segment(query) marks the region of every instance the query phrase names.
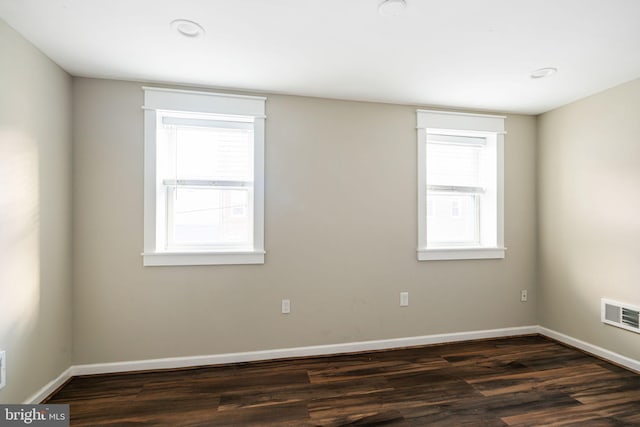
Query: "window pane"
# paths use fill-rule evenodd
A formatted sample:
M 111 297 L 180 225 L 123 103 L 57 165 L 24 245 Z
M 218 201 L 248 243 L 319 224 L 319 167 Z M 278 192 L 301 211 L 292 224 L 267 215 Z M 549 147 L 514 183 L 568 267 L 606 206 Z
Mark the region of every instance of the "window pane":
M 197 128 L 179 127 L 176 131 L 176 174 L 175 179 L 195 179 L 245 181 L 253 181 L 252 147 L 253 131 L 243 129 L 211 128 Z
M 172 245 L 207 245 L 211 246 L 222 245 L 250 245 L 252 231 L 249 201 L 251 193 L 247 190 L 200 188 L 178 188 L 171 192 L 169 197 L 173 197 L 173 221 L 171 225 L 173 234 Z
M 431 193 L 427 193 L 427 203 L 432 205 L 432 215 L 427 216 L 427 243 L 444 246 L 449 245 L 476 245 L 479 243 L 478 210 L 478 195 L 458 195 Z
M 481 157 L 481 153 L 484 146 L 477 144 L 455 144 L 427 143 L 427 184 L 432 185 L 461 186 L 468 186 L 473 187 L 482 185 L 480 174 Z

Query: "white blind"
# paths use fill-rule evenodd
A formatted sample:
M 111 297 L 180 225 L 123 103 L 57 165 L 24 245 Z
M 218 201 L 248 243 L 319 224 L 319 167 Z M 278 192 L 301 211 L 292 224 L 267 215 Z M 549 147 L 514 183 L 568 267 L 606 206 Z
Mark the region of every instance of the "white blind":
M 182 180 L 192 180 L 196 179 L 218 181 L 253 181 L 252 146 L 253 140 L 253 131 L 248 129 L 221 128 L 211 127 L 178 127 L 176 131 L 175 166 L 175 179 Z
M 426 154 L 427 170 L 427 183 L 431 186 L 443 186 L 482 187 L 481 170 L 481 152 L 485 146 L 476 142 L 472 143 L 450 143 L 435 139 L 435 140 L 428 139 Z M 475 140 L 485 140 L 482 138 L 472 138 Z

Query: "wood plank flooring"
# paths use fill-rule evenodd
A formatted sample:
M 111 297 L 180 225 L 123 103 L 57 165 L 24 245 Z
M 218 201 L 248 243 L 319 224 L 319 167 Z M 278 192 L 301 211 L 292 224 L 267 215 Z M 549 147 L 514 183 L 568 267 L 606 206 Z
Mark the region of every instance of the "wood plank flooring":
M 640 426 L 640 376 L 540 336 L 526 336 L 357 354 L 238 364 L 224 366 L 153 372 L 76 377 L 51 397 L 49 403 L 70 403 L 72 426 L 403 426 Z

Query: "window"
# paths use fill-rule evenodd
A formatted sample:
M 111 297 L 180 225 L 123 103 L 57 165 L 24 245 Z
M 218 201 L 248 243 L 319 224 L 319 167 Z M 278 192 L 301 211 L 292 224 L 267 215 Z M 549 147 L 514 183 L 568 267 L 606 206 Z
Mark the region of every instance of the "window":
M 418 212 L 418 260 L 504 258 L 503 227 L 503 157 L 504 117 L 498 116 L 418 110 Z
M 153 88 L 145 88 L 145 141 L 144 266 L 173 265 L 264 264 L 264 110 L 265 98 Z

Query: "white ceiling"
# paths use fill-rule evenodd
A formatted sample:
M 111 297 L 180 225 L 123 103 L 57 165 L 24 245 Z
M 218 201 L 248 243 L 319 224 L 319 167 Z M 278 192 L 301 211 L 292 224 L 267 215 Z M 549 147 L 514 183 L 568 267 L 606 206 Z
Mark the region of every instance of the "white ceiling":
M 0 17 L 72 75 L 161 82 L 348 99 L 538 114 L 640 76 L 640 0 L 407 0 L 408 7 L 402 16 L 384 17 L 377 13 L 378 0 L 0 0 Z M 195 20 L 207 30 L 204 38 L 190 39 L 176 33 L 169 25 L 176 18 Z M 559 73 L 547 79 L 530 79 L 530 72 L 541 67 L 558 67 Z

